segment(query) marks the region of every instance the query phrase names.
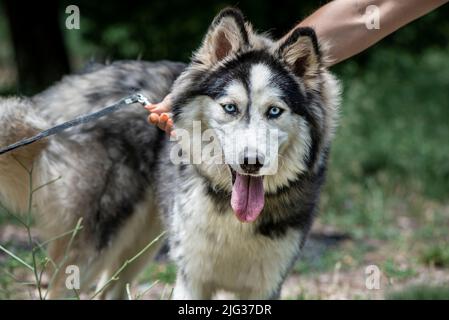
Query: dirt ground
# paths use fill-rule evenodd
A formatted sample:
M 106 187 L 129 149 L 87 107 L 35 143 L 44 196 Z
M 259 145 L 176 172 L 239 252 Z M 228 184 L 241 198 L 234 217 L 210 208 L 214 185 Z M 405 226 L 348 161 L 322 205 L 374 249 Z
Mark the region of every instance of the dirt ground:
M 380 289 L 368 289 L 366 285 L 367 278 L 366 269 L 368 265 L 384 266 L 385 256 L 391 256 L 394 249 L 387 241 L 374 241 L 370 244 L 372 249 L 367 252 L 357 261 L 349 254 L 345 254 L 346 248 L 350 253 L 357 244 L 345 234 L 340 233 L 317 223 L 304 249 L 301 261 L 309 264 L 309 268 L 300 268 L 296 266 L 284 284 L 281 295 L 281 299 L 385 299 L 389 293 L 400 291 L 413 286 L 424 285 L 449 286 L 449 270 L 427 266 L 414 266 L 412 274 L 401 274 L 400 269 L 395 275 L 380 273 Z M 169 299 L 173 288 L 173 279 L 162 281 L 156 276 L 140 277 L 139 283 L 130 287 L 130 299 Z M 9 268 L 10 274 L 2 274 L 1 277 L 14 277 L 14 281 L 10 281 L 7 289 L 11 297 L 24 298 L 37 298 L 37 294 L 30 283 L 34 280 L 32 274 L 23 268 Z M 9 245 L 8 249 L 12 251 L 27 250 L 27 235 L 24 229 L 16 225 L 7 224 L 0 227 L 0 243 Z M 329 255 L 329 252 L 342 252 L 339 258 L 322 268 L 322 256 Z M 407 257 L 414 252 L 395 252 L 396 261 L 403 261 L 402 270 L 409 270 L 407 264 Z M 171 264 L 167 261 L 166 256 L 162 254 L 157 264 L 152 266 L 159 270 L 165 270 Z M 11 260 L 5 253 L 0 252 L 0 266 L 7 267 Z M 221 291 L 215 298 L 220 299 L 233 299 L 232 295 Z

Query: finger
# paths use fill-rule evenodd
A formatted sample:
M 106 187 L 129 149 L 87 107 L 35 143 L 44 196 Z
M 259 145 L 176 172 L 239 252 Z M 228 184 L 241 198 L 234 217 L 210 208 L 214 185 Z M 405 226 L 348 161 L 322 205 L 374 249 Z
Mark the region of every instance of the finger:
M 145 108 L 145 109 L 152 113 L 161 114 L 164 112 L 161 108 L 159 104 L 149 104 L 143 107 Z
M 159 119 L 159 123 L 158 125 L 160 129 L 165 131 L 167 127 L 167 121 L 171 120 L 170 119 L 168 114 L 164 113 L 160 115 Z
M 159 123 L 160 119 L 159 115 L 155 114 L 156 113 L 151 113 L 148 118 L 148 122 L 151 124 L 156 125 Z
M 158 126 L 161 130 L 165 131 L 166 129 L 166 123 L 167 125 L 166 121 L 162 121 L 160 120 L 158 124 Z
M 170 95 L 168 95 L 159 103 L 154 104 L 152 103 L 144 107 L 151 112 L 158 113 L 156 114 L 161 114 L 167 112 L 169 112 L 171 109 L 171 99 Z
M 144 108 L 150 111 L 154 109 L 156 106 L 156 105 L 151 103 L 149 104 L 144 106 Z
M 172 131 L 173 131 L 173 121 L 170 119 L 166 122 L 165 131 L 167 134 L 168 135 L 170 136 Z
M 160 116 L 160 121 L 167 122 L 170 118 L 168 114 L 166 113 L 162 113 Z
M 170 114 L 164 113 L 160 116 L 160 123 L 164 123 L 163 124 L 161 127 L 161 129 L 166 131 L 168 133 L 169 129 L 170 131 L 170 127 L 169 123 L 170 121 L 172 122 L 169 115 Z

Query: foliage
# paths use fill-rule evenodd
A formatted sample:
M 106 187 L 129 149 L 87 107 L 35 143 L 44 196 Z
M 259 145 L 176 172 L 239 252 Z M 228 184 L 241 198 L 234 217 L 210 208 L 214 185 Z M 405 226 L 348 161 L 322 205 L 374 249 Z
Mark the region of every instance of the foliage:
M 441 286 L 422 286 L 413 286 L 405 289 L 401 291 L 394 292 L 389 294 L 388 299 L 395 300 L 449 300 L 449 288 Z
M 322 199 L 319 221 L 322 225 L 331 227 L 350 236 L 351 245 L 342 247 L 337 245 L 325 248 L 318 257 L 305 257 L 294 269 L 304 277 L 311 277 L 316 273 L 325 273 L 339 265 L 345 271 L 365 265 L 374 253 L 385 276 L 401 281 L 411 280 L 427 267 L 448 268 L 449 215 L 448 204 L 449 180 L 449 145 L 446 140 L 449 135 L 449 55 L 449 4 L 441 8 L 393 34 L 363 53 L 333 68 L 343 85 L 343 97 L 340 123 L 332 149 L 327 182 Z M 224 6 L 236 3 L 225 1 L 157 1 L 109 2 L 105 4 L 84 0 L 60 2 L 61 26 L 74 70 L 78 70 L 89 60 L 143 59 L 150 60 L 166 59 L 187 61 L 193 50 L 197 48 L 214 15 Z M 319 5 L 315 2 L 288 1 L 284 2 L 250 0 L 237 3 L 258 30 L 269 30 L 274 36 L 280 36 Z M 0 4 L 0 93 L 14 93 L 14 61 L 7 23 Z M 17 284 L 13 277 L 22 264 L 1 252 L 0 259 L 0 298 L 11 298 L 11 288 Z M 447 288 L 418 286 L 391 293 L 389 298 L 449 298 Z M 151 265 L 142 278 L 147 284 L 157 280 L 169 286 L 175 280 L 175 268 L 171 265 Z M 81 12 L 81 30 L 64 30 L 65 8 L 69 3 L 79 5 Z M 33 263 L 32 251 L 13 247 L 12 243 L 0 243 L 29 264 Z M 41 268 L 45 259 L 39 251 L 35 257 L 37 264 L 31 268 Z M 0 208 L 0 226 L 12 221 Z M 398 261 L 398 252 L 405 256 L 406 265 Z

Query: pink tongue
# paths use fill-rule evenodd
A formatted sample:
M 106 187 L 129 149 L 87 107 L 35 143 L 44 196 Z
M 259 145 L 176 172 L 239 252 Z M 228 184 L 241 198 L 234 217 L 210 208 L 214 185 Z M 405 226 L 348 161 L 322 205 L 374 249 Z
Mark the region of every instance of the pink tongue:
M 236 173 L 236 178 L 232 190 L 231 205 L 239 220 L 243 222 L 254 222 L 261 212 L 264 206 L 264 200 L 263 177 L 255 177 Z

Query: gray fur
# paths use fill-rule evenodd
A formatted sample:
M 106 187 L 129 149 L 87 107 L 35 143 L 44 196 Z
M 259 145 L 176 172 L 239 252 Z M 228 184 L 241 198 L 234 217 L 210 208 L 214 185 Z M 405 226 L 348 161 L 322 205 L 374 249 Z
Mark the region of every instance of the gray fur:
M 146 111 L 139 105 L 135 104 L 95 122 L 75 127 L 41 142 L 47 146 L 38 156 L 34 154 L 34 185 L 38 186 L 60 176 L 62 178 L 36 194 L 34 200 L 39 226 L 44 239 L 57 236 L 73 228 L 79 218 L 83 218 L 83 227 L 72 248 L 73 262 L 81 267 L 84 274 L 90 273 L 97 261 L 104 260 L 117 246 L 117 236 L 143 203 L 149 206 L 148 199 L 149 190 L 154 186 L 155 161 L 159 147 L 164 140 L 164 134 L 146 122 Z M 133 61 L 123 61 L 96 68 L 91 72 L 65 77 L 62 81 L 40 94 L 29 99 L 19 100 L 11 98 L 0 100 L 0 121 L 2 125 L 0 144 L 5 145 L 82 114 L 100 109 L 136 91 L 142 92 L 153 101 L 161 100 L 168 92 L 173 81 L 185 67 L 182 63 L 163 62 L 153 63 Z M 27 198 L 20 196 L 27 193 L 27 175 L 12 156 L 32 167 L 25 153 L 36 146 L 32 145 L 0 157 L 0 200 L 16 211 L 25 211 Z M 126 260 L 143 248 L 136 247 L 123 257 L 117 252 L 115 266 L 102 266 L 98 271 L 117 268 Z M 66 245 L 61 242 L 50 245 L 50 254 L 57 251 L 52 258 L 56 261 L 60 260 L 58 247 Z M 147 211 L 147 215 L 157 215 L 157 210 Z M 55 296 L 59 296 L 62 288 L 55 288 Z M 158 233 L 162 231 L 160 225 Z
M 168 232 L 170 254 L 179 269 L 174 298 L 209 299 L 219 289 L 231 290 L 241 298 L 275 298 L 279 296 L 282 284 L 298 255 L 315 216 L 321 187 L 323 183 L 338 103 L 338 83 L 328 72 L 313 31 L 297 32 L 283 44 L 254 33 L 239 11 L 228 9 L 218 15 L 189 66 L 168 62 L 151 63 L 134 61 L 117 62 L 103 67 L 97 65 L 84 73 L 66 77 L 59 83 L 40 94 L 25 101 L 10 99 L 0 100 L 0 145 L 8 144 L 12 131 L 21 132 L 13 137 L 18 140 L 27 134 L 104 107 L 133 92 L 142 92 L 153 101 L 159 101 L 171 90 L 174 103 L 173 110 L 177 129 L 191 130 L 192 121 L 201 121 L 203 130 L 212 129 L 219 144 L 220 123 L 233 129 L 239 127 L 248 131 L 254 120 L 252 116 L 262 108 L 252 95 L 242 119 L 214 120 L 223 116 L 217 101 L 225 96 L 227 88 L 235 81 L 243 84 L 242 95 L 251 96 L 254 79 L 250 76 L 256 69 L 271 75 L 266 87 L 280 93 L 278 98 L 286 109 L 282 122 L 263 119 L 259 122 L 282 129 L 286 137 L 280 149 L 282 164 L 274 176 L 264 176 L 265 192 L 265 206 L 259 218 L 251 224 L 237 221 L 230 204 L 233 177 L 231 165 L 175 164 L 169 159 L 173 144 L 162 132 L 146 123 L 146 113 L 141 107 L 133 106 L 95 122 L 71 129 L 26 154 L 27 147 L 15 154 L 35 162 L 36 183 L 43 183 L 58 175 L 63 178 L 37 195 L 35 206 L 42 233 L 49 238 L 71 229 L 79 218 L 83 218 L 84 229 L 73 245 L 70 262 L 84 267 L 86 289 L 97 274 L 104 270 L 108 276 L 124 261 L 134 255 L 163 229 L 160 218 Z M 18 211 L 24 210 L 25 177 L 10 155 L 0 156 L 0 200 Z M 148 254 L 102 297 L 122 298 L 126 281 L 130 282 L 152 254 Z M 54 259 L 58 261 L 61 243 L 53 245 Z M 293 65 L 298 60 L 306 57 L 304 65 Z M 59 286 L 53 296 L 65 292 Z M 15 131 L 7 126 L 23 128 Z

